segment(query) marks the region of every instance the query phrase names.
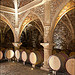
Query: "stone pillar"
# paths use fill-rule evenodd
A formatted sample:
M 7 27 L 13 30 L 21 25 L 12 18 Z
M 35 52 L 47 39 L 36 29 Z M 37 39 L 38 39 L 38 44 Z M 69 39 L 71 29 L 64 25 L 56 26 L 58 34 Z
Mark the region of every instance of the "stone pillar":
M 53 44 L 45 43 L 40 43 L 44 48 L 44 63 L 42 67 L 40 68 L 43 70 L 49 71 L 50 69 L 49 65 L 48 64 L 48 60 L 50 56 L 51 54 L 52 56 L 52 52 Z
M 50 67 L 49 69 L 48 60 L 50 55 L 52 55 L 52 47 L 53 49 L 52 40 L 52 36 L 48 34 L 50 34 L 50 26 L 51 28 L 50 21 L 50 1 L 48 0 L 44 0 L 46 1 L 45 4 L 45 12 L 44 25 L 45 23 L 44 30 L 44 43 L 41 43 L 41 44 L 44 48 L 44 63 L 43 67 L 40 68 L 43 70 L 49 71 Z M 51 37 L 50 38 L 50 36 L 51 36 Z

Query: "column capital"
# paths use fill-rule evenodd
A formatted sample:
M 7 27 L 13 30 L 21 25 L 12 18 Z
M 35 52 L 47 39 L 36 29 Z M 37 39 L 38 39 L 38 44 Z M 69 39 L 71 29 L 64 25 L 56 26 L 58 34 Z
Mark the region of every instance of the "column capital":
M 49 43 L 40 43 L 40 45 L 41 45 L 45 48 L 49 48 Z
M 56 44 L 52 43 L 40 43 L 40 46 L 41 44 L 44 48 L 49 49 L 51 48 L 49 47 L 52 47 Z
M 17 48 L 18 48 L 23 44 L 20 42 L 13 42 L 12 44 Z

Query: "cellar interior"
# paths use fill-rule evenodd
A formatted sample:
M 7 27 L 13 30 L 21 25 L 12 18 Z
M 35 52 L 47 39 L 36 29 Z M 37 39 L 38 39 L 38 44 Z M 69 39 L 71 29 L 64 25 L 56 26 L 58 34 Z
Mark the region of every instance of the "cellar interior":
M 5 48 L 13 48 L 12 42 L 14 42 L 14 37 L 12 31 L 8 25 L 9 24 L 7 24 L 3 21 L 0 19 L 0 49 Z
M 75 0 L 4 0 L 0 0 L 0 75 L 38 75 L 75 75 Z
M 54 51 L 56 48 L 57 50 L 63 51 L 69 54 L 70 52 L 74 52 L 75 49 L 75 46 L 74 45 L 75 45 L 75 37 L 74 36 L 75 36 L 75 25 L 74 24 L 75 24 L 75 21 L 74 21 L 75 20 L 75 9 L 74 9 L 65 14 L 60 20 L 57 25 L 54 31 L 54 35 L 53 35 L 53 41 L 56 45 L 54 46 Z M 70 24 L 71 23 L 71 25 Z M 71 26 L 71 25 L 73 25 Z M 73 29 L 73 31 L 72 30 Z M 72 34 L 73 33 L 73 34 Z
M 27 48 L 31 47 L 32 50 L 32 48 L 35 49 L 33 48 L 38 49 L 42 49 L 43 51 L 43 47 L 39 44 L 42 43 L 43 43 L 43 36 L 40 29 L 42 25 L 41 26 L 41 22 L 38 20 L 34 21 L 33 21 L 26 26 L 23 31 L 21 35 L 20 40 L 22 43 L 21 47 L 22 46 L 23 47 L 27 47 Z M 40 27 L 38 26 L 39 24 L 40 26 Z M 37 23 L 37 24 L 36 25 L 36 23 Z M 43 32 L 43 29 L 42 30 Z

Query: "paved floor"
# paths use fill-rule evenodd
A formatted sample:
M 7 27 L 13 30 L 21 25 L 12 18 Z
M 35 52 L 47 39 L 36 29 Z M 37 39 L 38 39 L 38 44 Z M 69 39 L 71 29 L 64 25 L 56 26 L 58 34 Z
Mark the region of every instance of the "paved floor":
M 0 75 L 48 75 L 48 72 L 43 71 L 37 68 L 38 69 L 31 70 L 31 66 L 27 65 L 26 66 L 21 63 L 13 62 L 3 62 L 5 63 L 0 63 Z

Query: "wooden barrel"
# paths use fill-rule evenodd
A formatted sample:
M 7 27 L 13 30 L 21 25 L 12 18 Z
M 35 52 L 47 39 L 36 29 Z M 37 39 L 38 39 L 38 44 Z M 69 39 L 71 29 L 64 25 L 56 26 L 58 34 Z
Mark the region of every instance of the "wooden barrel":
M 57 53 L 55 49 L 54 51 L 53 49 L 52 54 L 56 54 Z
M 75 52 L 72 52 L 68 55 L 71 56 L 75 55 Z
M 0 52 L 0 60 L 2 60 L 3 56 L 3 54 L 1 50 Z
M 67 70 L 69 74 L 74 75 L 75 75 L 75 55 L 73 56 L 72 56 L 67 60 L 66 65 L 66 70 Z
M 5 48 L 1 48 L 1 51 L 5 51 Z
M 20 51 L 18 50 L 15 51 L 15 56 L 17 59 L 18 61 L 20 58 Z
M 42 63 L 44 59 L 44 55 L 43 51 L 33 51 L 35 52 L 31 52 L 29 58 L 29 59 L 31 63 L 31 64 L 35 65 L 40 64 Z
M 6 53 L 6 58 L 9 59 L 13 58 L 14 56 L 14 51 L 12 50 L 7 50 Z
M 1 50 L 3 54 L 3 58 L 1 59 L 6 60 L 6 53 L 7 49 L 3 48 Z
M 22 61 L 27 62 L 29 62 L 29 55 L 31 51 L 29 50 L 24 50 L 26 51 L 22 51 L 22 56 L 21 54 Z
M 58 52 L 61 53 L 65 53 L 66 55 L 66 52 L 62 50 L 63 51 Z
M 49 65 L 53 70 L 58 71 L 58 70 L 61 71 L 65 69 L 65 63 L 68 58 L 68 56 L 64 53 L 61 53 L 53 55 L 50 56 L 48 61 Z

